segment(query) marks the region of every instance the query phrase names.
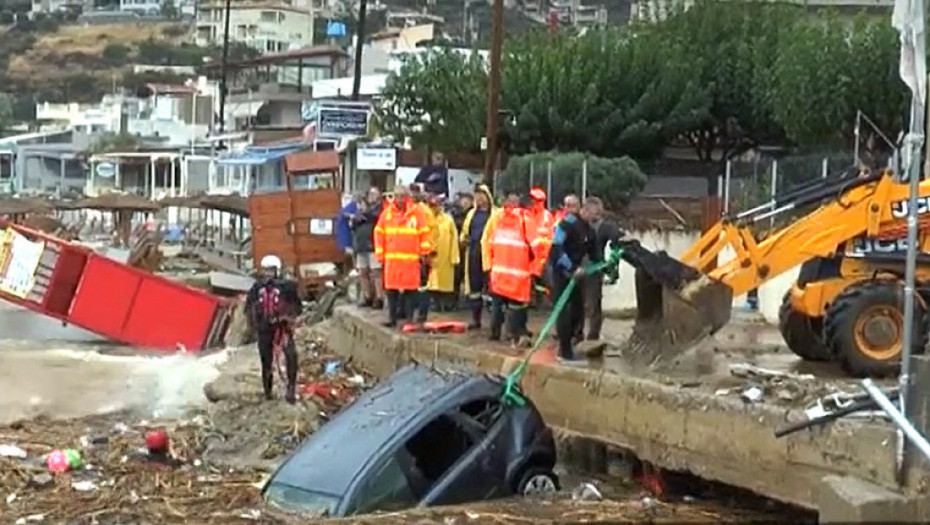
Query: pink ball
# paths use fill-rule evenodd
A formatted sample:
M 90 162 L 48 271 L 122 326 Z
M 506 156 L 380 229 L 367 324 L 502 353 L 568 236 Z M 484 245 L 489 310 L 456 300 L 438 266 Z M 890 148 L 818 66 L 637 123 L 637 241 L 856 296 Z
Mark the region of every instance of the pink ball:
M 52 472 L 59 473 L 68 471 L 70 467 L 67 456 L 61 449 L 56 449 L 49 453 L 46 459 L 47 468 Z

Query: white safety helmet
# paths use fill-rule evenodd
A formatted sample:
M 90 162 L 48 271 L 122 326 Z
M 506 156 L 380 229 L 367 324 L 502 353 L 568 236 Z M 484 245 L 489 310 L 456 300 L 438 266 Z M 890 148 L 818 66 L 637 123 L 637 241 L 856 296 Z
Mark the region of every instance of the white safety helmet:
M 269 268 L 277 270 L 280 270 L 282 265 L 281 260 L 277 256 L 273 255 L 266 255 L 261 259 L 260 264 L 260 268 Z

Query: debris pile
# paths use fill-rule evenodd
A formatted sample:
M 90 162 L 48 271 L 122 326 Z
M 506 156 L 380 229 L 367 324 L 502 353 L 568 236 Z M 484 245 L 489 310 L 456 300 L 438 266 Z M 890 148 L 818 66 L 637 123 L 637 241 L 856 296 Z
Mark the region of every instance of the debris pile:
M 189 413 L 184 419 L 165 420 L 141 419 L 140 415 L 125 412 L 68 420 L 34 419 L 0 427 L 0 523 L 212 523 L 280 523 L 280 519 L 266 515 L 260 503 L 260 487 L 278 461 L 373 382 L 371 376 L 330 355 L 322 344 L 305 336 L 299 351 L 301 366 L 299 381 L 303 399 L 293 407 L 282 400 L 264 401 L 257 370 L 258 359 L 253 349 L 242 350 L 242 366 L 225 372 L 204 390 L 214 403 Z M 145 433 L 156 428 L 165 428 L 170 439 L 170 462 L 154 461 L 146 449 Z M 51 472 L 49 463 L 62 472 Z

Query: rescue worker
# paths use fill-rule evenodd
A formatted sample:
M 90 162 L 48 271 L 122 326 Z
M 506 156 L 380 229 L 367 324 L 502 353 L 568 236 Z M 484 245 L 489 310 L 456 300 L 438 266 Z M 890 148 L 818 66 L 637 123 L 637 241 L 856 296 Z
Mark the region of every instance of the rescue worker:
M 602 302 L 605 274 L 610 282 L 616 281 L 618 268 L 614 267 L 592 273 L 584 277 L 585 317 L 588 325 L 587 340 L 599 340 L 603 321 Z M 582 212 L 583 217 L 590 225 L 594 235 L 595 249 L 592 263 L 598 263 L 604 261 L 605 253 L 608 243 L 616 245 L 623 234 L 613 221 L 605 221 L 603 216 L 604 208 L 602 200 L 597 197 L 590 197 L 585 200 Z
M 440 311 L 449 309 L 455 282 L 455 268 L 459 263 L 460 255 L 457 230 L 453 218 L 442 208 L 443 200 L 441 196 L 433 194 L 428 199 L 431 217 L 431 229 L 433 248 L 433 253 L 430 260 L 430 269 L 427 284 L 429 295 L 424 299 L 428 302 L 431 298 L 435 303 Z M 425 316 L 421 311 L 421 318 Z
M 534 290 L 543 293 L 547 291 L 548 286 L 544 277 L 546 264 L 551 246 L 553 232 L 555 225 L 555 215 L 546 208 L 547 195 L 543 189 L 535 187 L 529 191 L 532 203 L 528 210 L 528 215 L 535 227 L 535 238 L 533 244 L 534 263 L 532 269 L 534 285 Z
M 554 297 L 560 297 L 572 279 L 581 280 L 584 276 L 583 264 L 586 258 L 590 261 L 596 258 L 594 236 L 591 226 L 579 215 L 580 209 L 579 199 L 574 195 L 567 195 L 564 200 L 565 217 L 556 226 L 553 236 L 553 241 L 548 264 L 554 287 Z M 558 316 L 556 326 L 560 361 L 571 363 L 576 361 L 573 350 L 573 337 L 583 328 L 584 318 L 584 303 L 583 282 L 576 282 L 563 309 Z
M 413 314 L 411 309 L 419 295 L 420 288 L 425 287 L 428 269 L 428 257 L 433 252 L 431 234 L 428 219 L 419 205 L 413 201 L 406 187 L 398 185 L 391 196 L 387 198 L 374 230 L 374 251 L 376 259 L 382 263 L 384 287 L 388 305 L 388 319 L 383 325 L 394 328 L 401 319 Z
M 460 235 L 460 240 L 464 253 L 464 275 L 465 293 L 471 309 L 472 319 L 468 327 L 471 330 L 479 329 L 481 325 L 482 313 L 484 306 L 483 296 L 487 286 L 487 272 L 490 268 L 486 241 L 484 243 L 486 227 L 495 210 L 493 206 L 493 198 L 489 188 L 485 185 L 479 185 L 476 189 L 474 196 L 474 206 L 466 213 Z
M 509 338 L 515 345 L 520 338 L 527 335 L 527 311 L 532 289 L 532 270 L 533 258 L 532 243 L 535 238 L 535 224 L 527 218 L 525 210 L 520 206 L 520 197 L 513 192 L 507 196 L 503 209 L 497 212 L 487 228 L 486 235 L 488 247 L 490 274 L 489 288 L 492 298 L 491 340 L 500 340 L 502 327 L 504 322 L 504 307 L 508 310 L 507 315 Z
M 261 363 L 262 384 L 266 399 L 273 399 L 272 389 L 274 372 L 273 367 L 276 348 L 280 348 L 285 360 L 287 384 L 285 400 L 293 404 L 296 400 L 296 381 L 298 369 L 297 355 L 293 336 L 295 319 L 302 311 L 302 303 L 299 297 L 296 283 L 281 276 L 282 262 L 276 255 L 265 255 L 260 262 L 260 276 L 247 295 L 245 307 L 250 316 L 251 326 L 257 331 L 258 347 Z

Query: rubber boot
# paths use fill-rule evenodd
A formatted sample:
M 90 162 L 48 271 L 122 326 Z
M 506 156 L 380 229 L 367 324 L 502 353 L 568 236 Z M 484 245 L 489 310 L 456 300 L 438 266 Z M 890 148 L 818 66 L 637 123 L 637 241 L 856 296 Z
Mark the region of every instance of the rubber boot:
M 286 393 L 285 398 L 286 402 L 293 405 L 296 401 L 296 387 L 294 382 L 289 381 L 287 385 Z
M 266 400 L 270 400 L 273 399 L 273 374 L 269 373 L 270 374 L 264 374 L 262 378 L 264 395 Z
M 478 299 L 471 299 L 471 313 L 472 319 L 471 323 L 467 327 L 468 330 L 477 330 L 481 328 L 482 324 L 482 318 L 483 302 L 479 297 Z

